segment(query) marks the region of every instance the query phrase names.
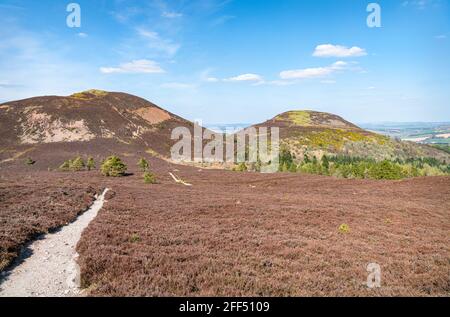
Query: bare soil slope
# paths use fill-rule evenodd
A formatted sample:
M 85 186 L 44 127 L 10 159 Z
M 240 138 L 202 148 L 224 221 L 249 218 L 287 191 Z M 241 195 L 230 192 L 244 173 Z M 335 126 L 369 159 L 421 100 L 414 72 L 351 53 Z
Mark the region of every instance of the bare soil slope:
M 87 144 L 91 141 L 110 141 L 127 145 L 137 145 L 143 149 L 150 148 L 165 155 L 169 154 L 171 143 L 170 134 L 173 127 L 180 126 L 192 127 L 191 123 L 141 98 L 127 94 L 94 90 L 92 90 L 65 97 L 53 96 L 38 97 L 5 103 L 0 105 L 0 133 L 2 137 L 0 141 L 0 147 L 5 159 L 19 153 L 15 147 L 20 146 L 25 150 L 32 149 L 41 144 L 49 144 L 81 142 Z M 8 151 L 14 151 L 13 155 L 6 156 Z

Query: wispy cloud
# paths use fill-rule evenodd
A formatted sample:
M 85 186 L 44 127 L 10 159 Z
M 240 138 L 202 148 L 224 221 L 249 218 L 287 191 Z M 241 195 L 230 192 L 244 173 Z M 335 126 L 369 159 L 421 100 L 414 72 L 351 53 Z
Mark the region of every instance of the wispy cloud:
M 87 38 L 88 36 L 88 34 L 83 32 L 79 32 L 81 33 L 77 33 L 77 36 L 81 38 Z
M 436 0 L 408 0 L 402 2 L 402 6 L 407 7 L 409 6 L 418 9 L 423 10 L 431 6 L 435 6 L 438 5 L 438 1 Z
M 118 22 L 122 23 L 126 23 L 133 18 L 145 12 L 142 8 L 138 7 L 126 7 L 124 8 L 120 8 L 120 10 L 115 11 L 111 12 L 112 15 Z
M 164 73 L 164 70 L 154 61 L 142 59 L 143 60 L 135 60 L 131 62 L 121 64 L 117 67 L 100 67 L 100 71 L 105 74 L 122 73 Z
M 167 54 L 171 57 L 175 55 L 182 45 L 175 43 L 169 39 L 165 39 L 161 37 L 158 33 L 144 28 L 137 28 L 136 30 L 140 37 L 146 40 L 149 47 L 156 50 L 163 52 Z
M 212 83 L 219 82 L 220 80 L 220 79 L 216 77 L 211 75 L 211 74 L 213 71 L 213 69 L 212 68 L 208 68 L 200 72 L 200 80 L 204 82 L 208 82 Z
M 0 88 L 13 88 L 22 87 L 22 85 L 10 83 L 11 82 L 4 80 L 6 81 L 0 81 Z
M 318 45 L 313 53 L 313 56 L 318 57 L 335 57 L 339 58 L 356 57 L 363 56 L 367 55 L 365 49 L 355 46 L 350 48 L 343 46 L 339 45 L 327 44 L 321 44 L 323 45 Z
M 224 81 L 229 82 L 262 82 L 265 80 L 260 75 L 249 73 L 245 74 L 244 74 L 229 78 L 225 79 L 224 80 Z
M 182 13 L 174 12 L 168 12 L 166 11 L 161 14 L 162 17 L 171 19 L 183 17 L 183 14 Z
M 61 42 L 49 37 L 47 33 L 41 32 L 37 33 L 33 31 L 23 29 L 15 20 L 5 20 L 1 21 L 4 28 L 0 28 L 0 80 L 1 98 L 5 100 L 12 100 L 25 98 L 38 95 L 58 94 L 63 95 L 76 90 L 84 89 L 89 83 L 93 86 L 101 86 L 90 71 L 92 69 L 86 65 L 84 61 L 74 60 L 67 57 L 67 52 Z
M 218 78 L 214 77 L 207 77 L 205 80 L 205 81 L 210 82 L 218 82 L 219 80 Z
M 2 9 L 6 9 L 23 10 L 24 8 L 24 7 L 16 5 L 8 4 L 0 4 L 0 8 Z
M 443 40 L 441 39 L 446 39 L 447 37 L 447 35 L 443 34 L 439 34 L 441 35 L 437 35 L 436 34 L 435 39 Z
M 280 78 L 286 80 L 298 79 L 317 78 L 324 77 L 329 75 L 335 72 L 345 69 L 348 65 L 348 63 L 342 61 L 338 61 L 327 67 L 308 68 L 302 69 L 288 70 L 280 72 Z

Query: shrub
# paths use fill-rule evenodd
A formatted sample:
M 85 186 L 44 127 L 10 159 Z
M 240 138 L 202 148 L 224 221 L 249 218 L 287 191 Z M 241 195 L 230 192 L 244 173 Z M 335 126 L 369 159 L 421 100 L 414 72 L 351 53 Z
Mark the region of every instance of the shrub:
M 445 175 L 445 173 L 437 167 L 433 166 L 428 165 L 430 164 L 425 163 L 423 167 L 419 172 L 421 176 L 440 176 Z
M 325 155 L 324 154 L 321 160 L 322 163 L 322 167 L 327 170 L 329 169 L 329 161 L 327 156 Z
M 248 169 L 245 163 L 243 162 L 241 163 L 237 166 L 235 170 L 241 172 L 247 171 Z
M 350 232 L 350 228 L 348 224 L 341 224 L 338 229 L 340 233 L 348 233 Z
M 157 181 L 156 177 L 153 173 L 149 172 L 145 172 L 143 176 L 144 180 L 145 183 L 148 184 L 156 184 Z
M 138 164 L 137 164 L 141 170 L 141 171 L 145 172 L 149 169 L 149 165 L 148 161 L 143 158 L 141 158 L 138 162 Z
M 86 164 L 88 171 L 89 171 L 93 169 L 95 169 L 96 165 L 95 167 L 95 162 L 93 158 L 91 157 L 89 157 L 87 161 L 87 164 Z
M 78 157 L 71 161 L 70 166 L 70 170 L 75 171 L 80 171 L 84 169 L 85 168 L 85 164 L 84 160 L 80 157 Z
M 103 162 L 101 166 L 101 172 L 104 176 L 111 177 L 120 177 L 125 175 L 127 168 L 127 167 L 118 156 L 110 156 L 104 161 Z
M 304 155 L 303 162 L 306 163 L 310 163 L 311 162 L 308 155 L 305 153 Z
M 297 171 L 297 165 L 295 163 L 291 163 L 290 167 L 289 168 L 289 172 L 296 173 Z
M 258 157 L 258 159 L 256 163 L 255 162 L 254 168 L 255 172 L 261 172 L 262 164 L 262 163 Z
M 25 164 L 30 165 L 34 165 L 36 162 L 32 159 L 29 157 L 25 160 Z
M 420 176 L 420 174 L 419 169 L 415 166 L 411 164 L 403 164 L 402 166 L 401 164 L 402 174 L 406 177 L 416 177 Z
M 83 170 L 85 168 L 85 164 L 82 158 L 80 157 L 74 158 L 76 159 L 65 161 L 59 168 L 59 170 L 67 172 L 70 171 L 74 171 L 74 172 Z
M 289 150 L 285 147 L 284 147 L 280 149 L 279 160 L 280 166 L 282 166 L 285 164 L 286 164 L 288 168 L 293 163 L 294 157 Z
M 400 165 L 391 162 L 387 160 L 384 160 L 384 161 L 376 163 L 370 168 L 369 172 L 370 178 L 377 179 L 383 179 L 392 180 L 399 179 L 403 178 L 402 170 L 400 166 Z
M 129 239 L 130 242 L 133 243 L 139 242 L 141 240 L 139 235 L 135 233 L 131 235 Z
M 66 161 L 58 168 L 62 171 L 68 171 L 70 170 L 71 160 L 67 160 L 69 161 Z
M 305 163 L 301 165 L 299 169 L 300 171 L 301 172 L 311 174 L 321 174 L 321 167 L 316 163 L 317 164 L 310 162 L 309 163 Z

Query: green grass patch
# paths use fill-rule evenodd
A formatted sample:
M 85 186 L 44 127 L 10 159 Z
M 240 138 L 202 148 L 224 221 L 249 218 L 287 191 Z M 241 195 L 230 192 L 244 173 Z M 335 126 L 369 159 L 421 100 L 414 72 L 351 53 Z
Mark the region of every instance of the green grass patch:
M 312 123 L 311 116 L 309 112 L 307 111 L 292 111 L 287 113 L 289 120 L 293 122 L 294 124 L 302 126 L 310 126 Z
M 101 90 L 100 90 L 93 89 L 89 90 L 72 94 L 70 97 L 78 99 L 91 99 L 94 97 L 102 97 L 107 95 L 108 93 L 108 92 Z

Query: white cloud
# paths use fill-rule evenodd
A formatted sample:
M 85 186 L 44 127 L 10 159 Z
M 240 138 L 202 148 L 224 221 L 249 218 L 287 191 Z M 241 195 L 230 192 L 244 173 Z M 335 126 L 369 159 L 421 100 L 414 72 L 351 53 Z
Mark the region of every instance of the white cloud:
M 42 32 L 35 33 L 31 30 L 25 29 L 19 25 L 17 20 L 3 20 L 3 26 L 0 30 L 0 98 L 4 100 L 14 100 L 43 95 L 65 95 L 78 90 L 83 90 L 93 87 L 103 87 L 93 74 L 92 69 L 85 61 L 69 58 L 64 43 Z
M 144 13 L 143 9 L 142 8 L 134 7 L 126 7 L 111 13 L 116 20 L 121 23 L 126 23 L 131 19 Z
M 404 1 L 402 4 L 402 6 L 406 7 L 410 6 L 418 9 L 423 10 L 432 5 L 435 6 L 439 5 L 437 0 L 411 0 L 409 1 Z
M 140 36 L 148 41 L 148 46 L 153 49 L 164 52 L 171 56 L 175 55 L 181 46 L 181 45 L 175 43 L 171 40 L 161 38 L 159 34 L 155 32 L 141 28 L 137 28 L 136 30 Z
M 348 64 L 348 63 L 342 61 L 338 61 L 327 67 L 321 67 L 301 69 L 291 70 L 287 70 L 280 73 L 280 78 L 285 80 L 296 79 L 317 78 L 324 77 L 333 73 L 340 70 L 344 69 Z
M 220 79 L 216 77 L 211 75 L 211 73 L 215 70 L 212 68 L 207 68 L 200 72 L 200 80 L 206 82 L 214 83 L 215 82 L 219 82 L 220 80 Z
M 100 71 L 105 74 L 120 73 L 164 73 L 164 71 L 156 62 L 149 60 L 141 59 L 143 60 L 135 60 L 131 62 L 127 63 L 120 64 L 119 67 L 100 67 Z
M 311 68 L 294 70 L 290 70 L 284 71 L 280 73 L 280 77 L 283 79 L 300 79 L 305 78 L 322 77 L 331 73 L 333 71 L 329 68 L 325 67 L 319 67 L 317 68 Z
M 172 12 L 166 12 L 166 11 L 162 13 L 161 16 L 167 18 L 179 18 L 183 16 L 183 14 L 182 13 Z
M 12 88 L 21 87 L 21 85 L 15 84 L 13 84 L 8 81 L 0 81 L 0 88 Z
M 316 46 L 313 56 L 318 57 L 340 57 L 338 58 L 353 57 L 363 56 L 367 55 L 366 50 L 355 46 L 350 48 L 343 46 L 339 45 L 325 44 Z
M 262 82 L 264 81 L 262 77 L 260 75 L 249 73 L 245 74 L 244 74 L 229 78 L 224 80 L 224 81 L 235 82 L 247 81 L 258 82 Z
M 79 32 L 81 33 L 77 33 L 77 36 L 81 38 L 85 38 L 89 36 L 88 35 L 87 33 Z

